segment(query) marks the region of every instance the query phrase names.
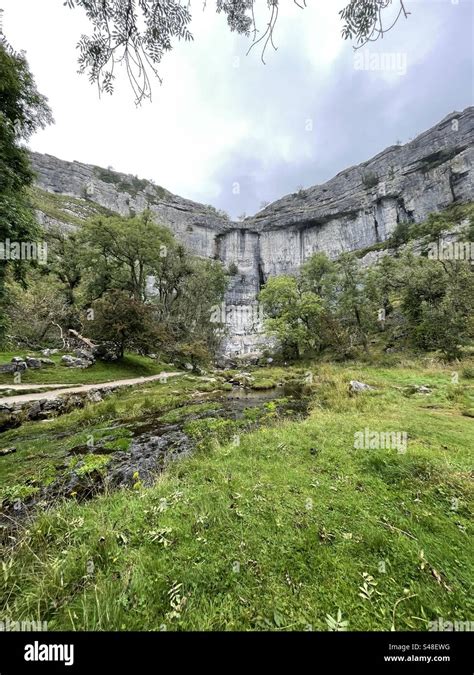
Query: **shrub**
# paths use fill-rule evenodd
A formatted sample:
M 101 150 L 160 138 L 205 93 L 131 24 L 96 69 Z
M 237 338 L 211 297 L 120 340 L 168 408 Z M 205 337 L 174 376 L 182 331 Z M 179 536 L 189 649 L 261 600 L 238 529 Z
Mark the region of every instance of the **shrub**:
M 379 179 L 377 175 L 373 172 L 368 172 L 364 173 L 362 177 L 362 182 L 364 186 L 366 189 L 370 189 L 374 187 L 379 183 Z
M 402 221 L 398 223 L 393 232 L 389 240 L 390 246 L 397 247 L 407 243 L 410 239 L 411 233 L 410 223 Z

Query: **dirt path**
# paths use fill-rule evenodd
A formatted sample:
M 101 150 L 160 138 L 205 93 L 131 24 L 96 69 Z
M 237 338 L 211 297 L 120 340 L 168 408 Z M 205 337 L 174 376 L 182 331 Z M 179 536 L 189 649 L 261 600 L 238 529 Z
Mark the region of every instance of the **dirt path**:
M 115 389 L 124 386 L 146 383 L 166 378 L 178 376 L 185 374 L 182 372 L 164 372 L 152 376 L 127 379 L 115 380 L 107 382 L 74 386 L 52 385 L 46 385 L 49 387 L 63 387 L 54 389 L 51 391 L 44 391 L 33 393 L 1 397 L 0 404 L 28 402 L 32 401 L 52 399 L 65 394 L 70 394 L 81 393 L 95 390 L 105 388 Z M 42 386 L 43 385 L 27 385 L 30 389 Z M 13 385 L 11 388 L 15 386 L 19 387 L 23 387 L 26 385 Z
M 65 388 L 65 383 L 38 384 L 32 383 L 27 383 L 23 384 L 0 384 L 0 394 L 5 391 L 16 391 L 20 392 L 24 390 L 30 391 L 34 389 L 42 390 L 53 389 Z M 81 386 L 80 384 L 74 385 L 71 384 L 70 386 Z

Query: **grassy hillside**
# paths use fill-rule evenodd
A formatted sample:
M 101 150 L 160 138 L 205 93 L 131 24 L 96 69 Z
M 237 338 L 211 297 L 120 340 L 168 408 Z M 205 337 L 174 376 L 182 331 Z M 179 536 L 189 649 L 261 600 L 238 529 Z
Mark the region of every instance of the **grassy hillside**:
M 253 373 L 257 380 L 304 379 L 312 372 L 310 416 L 301 421 L 283 421 L 272 410 L 255 432 L 202 419 L 186 426 L 200 443 L 193 456 L 174 462 L 150 489 L 142 486 L 138 475 L 133 489 L 111 492 L 83 504 L 70 500 L 24 524 L 5 560 L 1 604 L 3 617 L 46 619 L 50 629 L 121 630 L 325 630 L 331 628 L 355 630 L 426 629 L 430 620 L 466 620 L 472 617 L 472 551 L 469 545 L 474 404 L 472 366 L 453 378 L 452 369 L 408 361 L 404 367 L 316 365 L 307 369 L 266 369 Z M 38 452 L 57 458 L 87 433 L 96 433 L 134 416 L 155 416 L 196 402 L 197 392 L 216 386 L 195 379 L 121 392 L 97 405 L 45 423 L 32 423 L 3 435 L 5 445 L 16 442 L 18 453 L 0 459 L 9 481 L 35 464 Z M 366 428 L 377 431 L 405 431 L 409 437 L 406 453 L 391 449 L 355 449 L 354 434 Z M 352 378 L 371 384 L 375 390 L 350 395 L 347 385 Z M 433 393 L 414 393 L 416 385 L 427 385 Z
M 48 192 L 36 186 L 30 189 L 30 195 L 33 207 L 53 219 L 71 226 L 75 226 L 82 225 L 84 221 L 92 217 L 100 215 L 112 215 L 111 211 L 92 201 L 85 198 L 81 199 L 56 193 Z

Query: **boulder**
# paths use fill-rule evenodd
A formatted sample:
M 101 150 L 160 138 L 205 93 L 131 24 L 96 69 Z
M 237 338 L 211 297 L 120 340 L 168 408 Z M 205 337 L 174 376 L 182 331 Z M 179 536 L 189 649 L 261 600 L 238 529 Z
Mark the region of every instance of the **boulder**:
M 100 393 L 102 397 L 102 398 L 106 398 L 112 395 L 113 395 L 116 390 L 114 387 L 110 387 L 104 386 L 104 387 L 100 389 Z M 134 385 L 128 385 L 126 386 L 120 388 L 122 389 L 127 389 L 132 387 Z
M 102 395 L 100 391 L 101 390 L 92 390 L 87 393 L 86 399 L 90 402 L 93 403 L 97 403 L 102 401 L 103 399 Z
M 100 359 L 104 361 L 110 361 L 112 362 L 117 360 L 117 355 L 115 349 L 113 345 L 108 343 L 102 343 L 94 347 L 93 354 L 96 359 Z
M 48 367 L 49 366 L 55 366 L 56 364 L 52 359 L 46 358 L 39 358 L 40 363 L 41 361 L 42 366 Z
M 63 398 L 64 408 L 65 412 L 71 410 L 75 408 L 82 408 L 84 405 L 85 399 L 86 398 L 76 394 L 74 394 L 67 397 Z
M 426 394 L 428 394 L 432 393 L 432 389 L 424 385 L 420 385 L 415 387 L 415 393 Z
M 64 355 L 60 361 L 67 367 L 76 368 L 86 368 L 93 364 L 90 360 L 88 360 L 74 357 L 70 355 Z
M 29 420 L 33 420 L 38 419 L 40 414 L 41 414 L 42 408 L 43 403 L 47 403 L 45 399 L 33 402 L 31 406 L 26 410 L 26 415 Z
M 92 352 L 84 349 L 76 349 L 75 352 L 76 357 L 80 359 L 85 361 L 89 361 L 93 364 L 95 362 L 95 358 Z
M 64 408 L 64 400 L 61 398 L 50 399 L 46 400 L 42 406 L 42 411 L 46 412 L 57 411 L 62 411 Z
M 374 390 L 374 388 L 367 384 L 359 381 L 354 380 L 349 382 L 349 391 L 352 393 L 371 390 Z
M 22 372 L 27 369 L 27 364 L 23 358 L 24 357 L 13 357 L 11 361 L 14 367 L 14 372 Z
M 0 413 L 0 432 L 19 427 L 21 424 L 21 420 L 19 416 L 15 414 Z
M 60 351 L 57 349 L 51 349 L 47 348 L 43 350 L 42 351 L 43 356 L 48 357 L 51 355 L 57 354 Z
M 0 449 L 0 456 L 3 456 L 11 454 L 16 452 L 16 447 L 8 447 L 10 448 L 6 448 Z
M 42 365 L 41 359 L 27 356 L 26 359 L 26 363 L 27 367 L 33 369 L 37 369 L 41 368 L 43 364 Z
M 56 365 L 54 361 L 48 358 L 39 358 L 27 356 L 26 359 L 26 364 L 28 368 L 35 369 L 51 366 L 55 366 Z

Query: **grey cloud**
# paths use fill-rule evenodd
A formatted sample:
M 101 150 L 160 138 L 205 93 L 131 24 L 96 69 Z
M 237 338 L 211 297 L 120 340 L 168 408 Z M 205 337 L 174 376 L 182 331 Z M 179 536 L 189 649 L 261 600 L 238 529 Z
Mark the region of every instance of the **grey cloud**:
M 257 124 L 265 123 L 267 130 L 265 141 L 259 140 L 250 133 L 247 142 L 233 151 L 216 169 L 213 177 L 220 187 L 220 193 L 214 202 L 235 217 L 243 211 L 249 214 L 256 212 L 263 200 L 272 201 L 296 189 L 298 185 L 308 186 L 323 182 L 348 166 L 364 161 L 398 140 L 404 142 L 433 125 L 452 110 L 461 110 L 473 102 L 473 7 L 471 3 L 452 4 L 436 2 L 425 6 L 425 18 L 418 11 L 416 21 L 393 32 L 382 46 L 387 51 L 406 51 L 407 73 L 388 80 L 376 73 L 354 70 L 352 51 L 348 45 L 335 62 L 328 76 L 314 71 L 314 66 L 301 67 L 305 60 L 297 46 L 275 67 L 270 63 L 265 72 L 265 87 L 263 91 L 261 75 L 252 64 L 243 62 L 244 76 L 236 80 L 232 97 L 235 107 L 254 108 Z M 444 29 L 436 41 L 424 31 L 430 15 L 441 14 Z M 276 140 L 282 136 L 290 137 L 294 158 L 287 162 L 275 149 Z M 416 50 L 409 48 L 419 40 L 428 40 L 433 46 L 423 61 L 416 62 Z M 232 183 L 240 182 L 240 195 L 232 194 Z M 305 122 L 309 117 L 313 123 L 313 132 L 305 131 Z M 379 45 L 370 47 L 371 52 L 382 49 Z

